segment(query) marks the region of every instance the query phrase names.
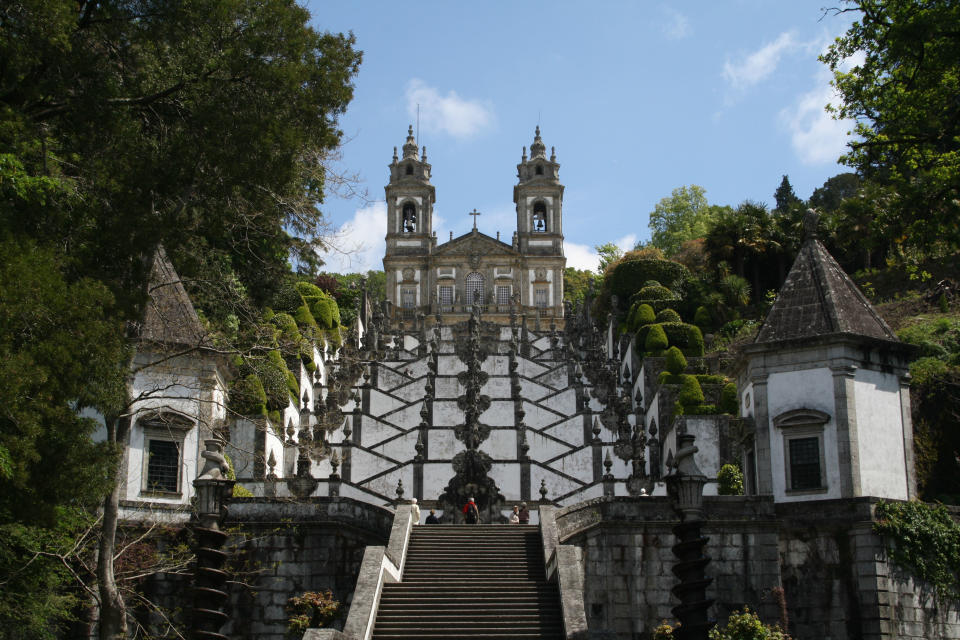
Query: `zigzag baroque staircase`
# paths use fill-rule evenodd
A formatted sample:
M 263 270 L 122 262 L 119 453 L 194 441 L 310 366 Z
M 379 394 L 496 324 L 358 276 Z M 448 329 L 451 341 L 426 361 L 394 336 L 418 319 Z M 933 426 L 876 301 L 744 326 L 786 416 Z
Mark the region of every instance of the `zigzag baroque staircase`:
M 411 638 L 451 639 L 460 638 L 489 639 L 519 638 L 558 639 L 563 638 L 563 624 L 557 583 L 546 581 L 541 535 L 536 525 L 424 525 L 413 527 L 401 582 L 384 584 L 372 637 L 376 640 Z

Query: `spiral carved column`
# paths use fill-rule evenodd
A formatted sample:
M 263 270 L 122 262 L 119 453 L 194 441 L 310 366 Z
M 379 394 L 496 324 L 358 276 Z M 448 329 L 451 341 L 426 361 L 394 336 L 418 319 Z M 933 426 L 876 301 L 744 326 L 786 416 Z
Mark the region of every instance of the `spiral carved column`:
M 680 517 L 681 522 L 672 529 L 678 540 L 672 549 L 677 561 L 671 569 L 680 582 L 671 590 L 681 603 L 671 610 L 681 624 L 675 633 L 680 640 L 706 640 L 713 622 L 709 620 L 708 611 L 714 600 L 706 598 L 706 591 L 713 579 L 706 577 L 705 569 L 711 560 L 703 551 L 709 539 L 701 535 L 701 527 L 704 520 L 702 491 L 707 479 L 694 462 L 694 454 L 698 449 L 694 445 L 694 435 L 682 434 L 679 438 L 679 446 L 675 460 L 675 471 L 665 478 L 674 509 Z
M 227 583 L 228 575 L 224 569 L 228 554 L 221 549 L 229 535 L 219 529 L 236 481 L 226 479 L 228 466 L 222 453 L 222 442 L 218 440 L 205 440 L 206 450 L 201 453 L 205 463 L 200 475 L 194 482 L 197 499 L 197 518 L 193 528 L 196 539 L 196 564 L 193 589 L 192 638 L 196 640 L 229 640 L 219 631 L 229 617 L 222 611 L 228 598 Z

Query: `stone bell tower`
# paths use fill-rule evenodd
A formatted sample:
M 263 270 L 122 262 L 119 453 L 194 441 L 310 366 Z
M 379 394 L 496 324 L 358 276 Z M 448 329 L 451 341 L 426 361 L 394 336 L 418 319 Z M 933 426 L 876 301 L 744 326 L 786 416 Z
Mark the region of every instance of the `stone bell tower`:
M 558 316 L 562 314 L 563 286 L 563 273 L 566 262 L 563 251 L 562 216 L 562 203 L 564 187 L 559 180 L 559 166 L 553 147 L 548 160 L 546 150 L 537 125 L 529 159 L 524 146 L 521 162 L 517 165 L 519 182 L 514 186 L 513 199 L 516 205 L 517 221 L 517 232 L 512 246 L 526 259 L 522 275 L 522 304 L 540 309 L 556 309 Z
M 430 182 L 431 166 L 427 161 L 426 148 L 419 150 L 410 125 L 400 159 L 395 146 L 390 168 L 390 181 L 385 187 L 387 210 L 386 252 L 383 259 L 387 286 L 387 300 L 399 307 L 413 308 L 426 304 L 429 298 L 426 287 L 428 268 L 426 259 L 436 245 L 436 237 L 432 227 L 432 216 L 435 199 L 435 188 Z

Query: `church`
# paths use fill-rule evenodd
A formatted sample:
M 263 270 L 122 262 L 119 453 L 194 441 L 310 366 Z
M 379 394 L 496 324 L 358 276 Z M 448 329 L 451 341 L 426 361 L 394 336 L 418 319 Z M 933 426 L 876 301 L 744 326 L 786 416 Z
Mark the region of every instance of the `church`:
M 788 619 L 793 636 L 839 639 L 960 638 L 959 613 L 939 605 L 929 586 L 894 564 L 873 525 L 878 500 L 909 500 L 916 495 L 907 365 L 911 355 L 818 240 L 816 214 L 808 214 L 802 248 L 758 334 L 735 363 L 689 354 L 683 376 L 701 379 L 704 401 L 685 409 L 661 353 L 651 353 L 612 316 L 597 323 L 584 309 L 566 310 L 563 301 L 562 196 L 555 153 L 548 156 L 538 128 L 528 156 L 524 148 L 514 189 L 518 226 L 509 244 L 476 229 L 440 244 L 431 225 L 435 194 L 426 157 L 411 132 L 389 166 L 385 304 L 361 303 L 358 325 L 344 335 L 343 345 L 319 344 L 287 362 L 300 392 L 275 416 L 212 413 L 228 392 L 228 366 L 203 350 L 172 372 L 194 391 L 138 406 L 128 456 L 125 516 L 186 521 L 201 457 L 200 444 L 223 448 L 247 497 L 234 497 L 221 513 L 222 525 L 242 534 L 242 553 L 260 568 L 243 590 L 218 582 L 217 623 L 227 637 L 281 640 L 287 636 L 286 602 L 301 594 L 329 589 L 348 611 L 334 629 L 310 629 L 305 640 L 461 636 L 462 628 L 445 628 L 456 606 L 485 611 L 471 629 L 476 637 L 649 638 L 656 625 L 695 604 L 711 620 L 721 620 L 746 604 L 769 622 Z M 171 263 L 159 255 L 153 301 L 161 316 L 179 318 L 174 336 L 144 327 L 150 349 L 200 338 L 180 333 L 200 325 Z M 667 483 L 682 476 L 698 483 L 696 535 L 678 545 L 679 528 L 689 525 Z M 738 463 L 745 473 L 745 495 L 717 495 L 721 464 Z M 481 536 L 488 556 L 463 559 L 494 584 L 464 576 L 463 565 L 444 564 Z M 724 386 L 715 381 L 728 375 L 737 379 L 734 409 L 715 412 Z M 483 524 L 468 530 L 460 508 L 475 497 Z M 509 600 L 504 587 L 542 594 L 538 605 Z M 530 510 L 527 528 L 506 526 L 514 504 Z M 490 609 L 490 589 L 496 592 L 509 613 Z M 165 390 L 172 381 L 161 376 L 141 383 Z M 429 527 L 423 523 L 432 508 L 444 524 Z M 703 554 L 681 563 L 677 549 Z M 677 578 L 694 566 L 700 576 Z M 191 420 L 162 421 L 173 413 Z
M 441 312 L 452 322 L 465 320 L 474 305 L 479 305 L 488 320 L 505 324 L 511 309 L 534 322 L 534 318 L 563 327 L 563 278 L 565 259 L 563 251 L 562 206 L 564 187 L 559 180 L 559 166 L 553 148 L 548 159 L 538 126 L 528 157 L 526 147 L 517 166 L 518 180 L 513 189 L 513 200 L 516 205 L 517 227 L 509 243 L 478 231 L 475 209 L 473 229 L 469 233 L 442 241 L 433 229 L 433 212 L 436 196 L 425 149 L 419 150 L 411 125 L 400 158 L 395 147 L 385 194 L 387 206 L 386 251 L 383 260 L 386 282 L 387 299 L 394 322 L 413 320 L 419 312 L 429 317 Z

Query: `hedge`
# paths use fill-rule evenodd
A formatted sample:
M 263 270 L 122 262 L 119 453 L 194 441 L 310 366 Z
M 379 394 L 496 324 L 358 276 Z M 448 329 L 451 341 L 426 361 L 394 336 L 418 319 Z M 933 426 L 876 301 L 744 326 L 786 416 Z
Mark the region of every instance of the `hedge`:
M 665 366 L 666 370 L 671 374 L 676 375 L 682 374 L 687 367 L 687 361 L 680 349 L 675 346 L 670 346 L 665 355 L 666 359 Z
M 660 311 L 655 317 L 655 321 L 659 323 L 674 322 L 682 322 L 681 316 L 674 310 L 668 308 Z
M 724 386 L 721 392 L 719 408 L 722 412 L 731 414 L 735 416 L 739 414 L 738 390 L 736 383 L 730 382 Z
M 628 315 L 627 326 L 627 331 L 634 332 L 642 326 L 656 322 L 655 312 L 649 304 L 641 303 L 634 303 L 631 307 Z
M 666 334 L 668 346 L 673 345 L 678 347 L 687 357 L 701 357 L 704 352 L 704 346 L 702 334 L 698 326 L 682 323 L 657 323 L 640 327 L 635 334 L 637 349 L 648 352 L 654 351 L 646 346 L 649 334 L 656 326 Z
M 229 399 L 229 408 L 236 413 L 247 416 L 262 416 L 267 414 L 267 397 L 262 383 L 258 377 L 252 373 L 236 380 L 231 389 Z
M 649 329 L 644 340 L 644 348 L 646 352 L 659 354 L 669 346 L 668 338 L 662 326 L 657 323 L 652 325 L 648 325 Z
M 699 383 L 695 377 L 691 375 L 682 375 L 681 388 L 676 400 L 684 407 L 685 413 L 689 413 L 689 408 L 695 406 L 703 404 L 705 400 L 702 389 Z
M 689 272 L 683 265 L 668 260 L 646 259 L 638 259 L 621 262 L 608 272 L 604 285 L 608 287 L 611 294 L 619 296 L 623 300 L 629 300 L 638 290 L 642 283 L 653 280 L 672 290 L 679 290 Z

